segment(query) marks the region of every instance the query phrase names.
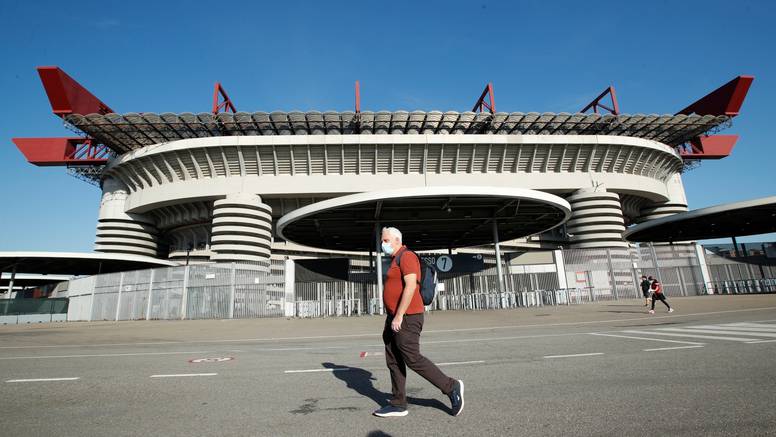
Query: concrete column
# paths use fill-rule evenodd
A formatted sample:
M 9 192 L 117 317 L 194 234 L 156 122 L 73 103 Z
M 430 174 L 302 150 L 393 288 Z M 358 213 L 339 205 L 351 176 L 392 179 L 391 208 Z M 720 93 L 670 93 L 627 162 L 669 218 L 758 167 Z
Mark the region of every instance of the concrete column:
M 9 283 L 6 295 L 6 299 L 11 299 L 12 297 L 13 289 L 15 278 L 17 267 L 16 265 L 13 265 L 12 269 Z
M 687 211 L 688 210 L 686 198 L 680 174 L 676 173 L 667 181 L 666 186 L 669 200 L 662 202 L 650 203 L 642 207 L 639 212 L 639 216 L 635 218 L 635 222 L 639 223 L 660 218 Z
M 702 280 L 704 284 L 707 294 L 713 294 L 713 291 L 711 287 L 711 278 L 708 270 L 708 266 L 706 261 L 704 249 L 701 245 L 696 243 L 695 246 L 695 250 L 697 258 L 701 272 Z
M 261 202 L 261 198 L 257 195 L 246 193 L 229 194 L 223 199 L 214 202 L 213 218 L 211 235 L 211 261 L 220 263 L 229 262 L 247 262 L 264 264 L 269 271 L 272 235 L 272 228 L 271 207 Z
M 152 295 L 153 285 L 155 270 L 151 270 L 149 281 L 149 284 L 147 298 L 147 304 L 145 320 L 150 320 L 150 316 L 152 304 Z
M 101 199 L 95 246 L 95 252 L 114 253 L 121 253 L 157 257 L 158 247 L 158 231 L 153 220 L 142 215 L 125 213 L 125 203 L 128 196 L 128 189 L 121 182 L 111 178 L 106 178 L 102 183 L 103 194 Z
M 566 199 L 571 204 L 572 212 L 570 220 L 566 223 L 567 231 L 570 236 L 570 248 L 597 248 L 628 247 L 627 243 L 621 237 L 625 229 L 619 194 L 608 192 L 601 187 L 596 189 L 588 188 L 579 190 Z
M 562 250 L 554 250 L 553 254 L 556 271 L 558 279 L 559 289 L 567 289 L 568 285 L 566 273 L 565 268 L 565 263 Z
M 285 259 L 284 280 L 284 293 L 285 297 L 284 310 L 284 315 L 287 317 L 292 317 L 296 315 L 295 312 L 295 262 L 290 259 Z
M 500 249 L 500 244 L 498 234 L 498 228 L 497 221 L 494 217 L 493 224 L 493 235 L 495 252 L 496 260 L 497 274 L 499 286 L 499 291 L 500 293 L 505 291 L 505 287 L 502 268 Z

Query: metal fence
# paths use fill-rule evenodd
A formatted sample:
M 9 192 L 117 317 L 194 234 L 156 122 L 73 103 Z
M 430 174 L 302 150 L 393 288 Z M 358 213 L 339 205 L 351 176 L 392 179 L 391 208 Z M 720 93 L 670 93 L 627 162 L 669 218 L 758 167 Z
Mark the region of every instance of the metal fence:
M 70 281 L 67 292 L 71 302 L 67 320 L 211 319 L 289 316 L 286 302 L 293 304 L 293 299 L 287 299 L 283 261 L 273 261 L 270 266 L 257 264 L 219 264 L 172 267 L 105 274 Z
M 68 320 L 207 319 L 274 317 L 319 317 L 379 314 L 382 309 L 381 294 L 367 263 L 350 274 L 350 281 L 339 280 L 301 283 L 294 283 L 294 263 L 290 261 L 272 261 L 271 265 L 215 264 L 172 267 L 99 275 L 70 281 L 67 292 L 69 297 Z M 481 272 L 440 276 L 440 288 L 428 310 L 485 310 L 550 305 L 566 305 L 642 297 L 639 282 L 642 274 L 660 278 L 667 296 L 688 296 L 711 293 L 727 294 L 776 292 L 776 265 L 747 263 L 714 256 L 703 257 L 698 247 L 692 244 L 648 245 L 632 248 L 575 249 L 556 251 L 549 265 L 545 256 L 541 264 L 512 265 L 507 262 L 502 269 L 505 273 L 500 281 L 492 262 Z M 707 269 L 709 281 L 705 282 L 703 269 Z

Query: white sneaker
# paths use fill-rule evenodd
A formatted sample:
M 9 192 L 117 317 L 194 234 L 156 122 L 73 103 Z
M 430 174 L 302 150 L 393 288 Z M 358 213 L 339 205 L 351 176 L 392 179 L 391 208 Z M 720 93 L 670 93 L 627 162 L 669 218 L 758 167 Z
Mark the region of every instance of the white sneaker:
M 653 310 L 649 310 L 649 314 L 655 314 L 655 311 Z
M 674 309 L 673 308 L 669 308 L 668 313 L 670 313 L 674 312 Z

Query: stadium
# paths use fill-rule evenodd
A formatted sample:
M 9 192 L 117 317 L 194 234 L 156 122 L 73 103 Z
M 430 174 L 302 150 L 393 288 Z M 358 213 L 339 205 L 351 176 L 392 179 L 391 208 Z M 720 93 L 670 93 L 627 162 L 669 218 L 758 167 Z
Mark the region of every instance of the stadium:
M 58 165 L 102 189 L 94 252 L 154 258 L 186 264 L 248 263 L 268 271 L 272 260 L 349 257 L 351 274 L 357 264 L 368 277 L 381 269 L 381 261 L 373 261 L 380 226 L 399 226 L 413 250 L 484 255 L 483 269 L 496 269 L 498 288 L 505 289 L 502 252 L 517 254 L 566 250 L 605 250 L 610 273 L 603 278 L 612 290 L 631 287 L 635 264 L 629 266 L 633 246 L 622 237 L 626 227 L 688 211 L 681 173 L 704 159 L 720 159 L 730 154 L 738 136 L 718 134 L 738 115 L 753 78 L 741 75 L 673 114 L 621 114 L 613 86 L 608 88 L 577 113 L 497 112 L 493 86 L 488 84 L 470 111 L 361 111 L 359 85 L 356 83 L 354 111 L 239 112 L 220 83 L 214 89 L 212 111 L 205 113 L 117 113 L 58 67 L 37 68 L 54 114 L 79 136 L 62 138 L 16 138 L 12 140 L 30 163 L 41 166 Z M 558 273 L 554 287 L 562 287 L 579 272 Z M 612 261 L 626 265 L 617 276 Z

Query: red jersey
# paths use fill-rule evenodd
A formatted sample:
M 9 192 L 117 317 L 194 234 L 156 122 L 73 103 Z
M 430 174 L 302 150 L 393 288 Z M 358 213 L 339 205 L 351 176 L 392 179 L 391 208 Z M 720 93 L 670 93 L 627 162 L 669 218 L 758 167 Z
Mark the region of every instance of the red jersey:
M 406 246 L 402 246 L 392 257 L 392 261 L 387 272 L 383 295 L 384 306 L 390 315 L 395 315 L 400 302 L 404 287 L 403 277 L 409 274 L 415 274 L 418 282 L 421 276 L 420 262 L 417 256 L 413 253 L 407 250 Z M 416 282 L 411 302 L 405 314 L 417 314 L 425 312 L 421 296 L 419 290 L 419 284 Z M 406 251 L 401 257 L 401 266 L 396 265 L 396 255 L 404 251 Z
M 655 294 L 661 294 L 662 292 L 662 284 L 660 283 L 653 283 L 652 285 L 652 289 Z

